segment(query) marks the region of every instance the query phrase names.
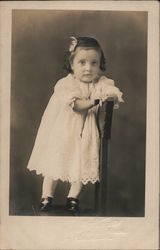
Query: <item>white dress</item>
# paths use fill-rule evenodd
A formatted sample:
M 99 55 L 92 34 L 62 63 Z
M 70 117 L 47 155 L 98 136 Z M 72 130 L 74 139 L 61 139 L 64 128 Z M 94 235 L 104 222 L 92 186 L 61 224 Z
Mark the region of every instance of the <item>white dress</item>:
M 51 177 L 55 180 L 59 179 L 63 181 L 67 181 L 71 182 L 80 181 L 85 185 L 89 182 L 94 183 L 99 180 L 99 145 L 100 141 L 96 118 L 97 110 L 97 105 L 86 112 L 76 112 L 73 110 L 74 102 L 77 98 L 88 98 L 91 93 L 97 91 L 96 88 L 101 86 L 100 91 L 103 89 L 103 84 L 105 81 L 105 87 L 111 85 L 111 80 L 105 77 L 101 77 L 101 82 L 86 84 L 75 79 L 71 73 L 67 76 L 58 81 L 55 87 L 54 92 L 50 99 L 42 118 L 33 149 L 27 168 L 30 170 L 36 170 L 36 173 Z

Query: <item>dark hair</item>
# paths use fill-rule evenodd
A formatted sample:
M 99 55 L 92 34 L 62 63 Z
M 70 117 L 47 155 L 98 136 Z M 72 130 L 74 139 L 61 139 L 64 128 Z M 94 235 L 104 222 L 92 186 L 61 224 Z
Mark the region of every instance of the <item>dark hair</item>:
M 73 73 L 71 66 L 71 64 L 73 61 L 74 57 L 76 53 L 75 53 L 77 48 L 80 47 L 88 48 L 92 48 L 100 52 L 100 69 L 103 71 L 105 71 L 105 59 L 104 54 L 100 45 L 96 39 L 91 37 L 77 37 L 75 38 L 77 42 L 75 47 L 73 51 L 68 51 L 65 56 L 65 63 L 64 67 L 68 72 Z

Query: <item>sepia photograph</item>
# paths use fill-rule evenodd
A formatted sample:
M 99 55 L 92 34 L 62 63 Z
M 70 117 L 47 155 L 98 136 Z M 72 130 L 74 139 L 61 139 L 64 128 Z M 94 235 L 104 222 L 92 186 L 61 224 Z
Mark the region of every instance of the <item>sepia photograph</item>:
M 57 249 L 96 249 L 99 245 L 100 249 L 148 249 L 147 246 L 156 248 L 158 240 L 158 199 L 159 195 L 158 182 L 158 162 L 159 152 L 158 148 L 159 124 L 158 61 L 155 57 L 158 46 L 158 32 L 155 36 L 158 25 L 158 5 L 140 5 L 139 11 L 133 4 L 131 9 L 127 3 L 123 7 L 118 4 L 112 6 L 113 1 L 106 1 L 103 6 L 98 8 L 98 2 L 87 3 L 81 2 L 77 5 L 72 2 L 52 1 L 44 3 L 37 1 L 37 5 L 30 1 L 8 3 L 2 1 L 3 5 L 1 50 L 4 49 L 0 59 L 10 62 L 3 65 L 1 95 L 3 101 L 1 111 L 2 122 L 1 131 L 2 138 L 1 149 L 2 197 L 5 201 L 6 210 L 1 211 L 2 227 L 7 217 L 7 224 L 2 228 L 5 233 L 11 223 L 10 231 L 15 232 L 10 240 L 3 234 L 3 249 L 44 249 L 48 248 Z M 10 20 L 8 26 L 3 21 L 8 12 Z M 24 229 L 23 244 L 17 236 L 21 234 Z M 145 242 L 144 238 L 150 231 L 150 238 Z M 7 26 L 9 36 L 4 34 Z M 29 239 L 35 235 L 35 242 Z M 125 244 L 126 238 L 131 239 Z M 68 233 L 64 228 L 69 227 Z M 152 17 L 156 12 L 156 19 Z M 35 230 L 36 227 L 43 230 Z M 60 240 L 62 236 L 64 243 Z
M 147 76 L 147 12 L 125 11 L 96 11 L 24 10 L 13 10 L 12 15 L 11 87 L 11 131 L 10 164 L 10 215 L 34 215 L 40 212 L 48 212 L 53 215 L 66 215 L 74 213 L 80 215 L 131 216 L 145 216 L 145 158 L 146 136 L 146 98 Z M 111 115 L 113 108 L 113 121 L 107 120 Z M 103 118 L 106 124 L 99 124 Z M 104 139 L 101 130 L 104 125 Z M 104 110 L 105 102 L 109 110 Z M 106 135 L 111 132 L 111 139 Z

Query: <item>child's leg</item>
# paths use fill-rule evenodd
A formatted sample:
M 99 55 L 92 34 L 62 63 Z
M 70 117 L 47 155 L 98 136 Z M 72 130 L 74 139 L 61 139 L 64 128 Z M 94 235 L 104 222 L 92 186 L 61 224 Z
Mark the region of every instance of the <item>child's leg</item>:
M 74 215 L 76 215 L 79 211 L 79 200 L 77 198 L 81 190 L 83 185 L 82 186 L 82 182 L 72 182 L 71 185 L 67 199 L 66 207 L 68 211 L 72 213 Z
M 43 181 L 42 194 L 42 198 L 53 197 L 56 187 L 57 183 L 57 179 L 56 181 L 51 178 L 52 177 L 45 176 Z
M 68 198 L 77 198 L 81 190 L 83 185 L 82 186 L 82 182 L 72 182 L 71 185 L 68 196 Z

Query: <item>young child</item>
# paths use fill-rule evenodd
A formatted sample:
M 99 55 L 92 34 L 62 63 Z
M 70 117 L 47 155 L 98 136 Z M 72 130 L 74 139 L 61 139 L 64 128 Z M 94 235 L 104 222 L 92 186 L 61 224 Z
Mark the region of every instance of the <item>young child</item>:
M 40 211 L 48 211 L 52 206 L 52 200 L 54 203 L 54 196 L 57 180 L 68 181 L 71 185 L 67 199 L 66 207 L 68 211 L 75 213 L 79 211 L 79 203 L 78 196 L 83 186 L 89 182 L 94 183 L 99 181 L 99 149 L 100 141 L 96 118 L 98 108 L 111 97 L 114 101 L 114 107 L 118 108 L 119 102 L 122 102 L 122 93 L 114 85 L 114 81 L 102 75 L 102 73 L 105 69 L 105 60 L 103 52 L 99 44 L 96 39 L 89 37 L 71 37 L 71 43 L 69 47 L 68 56 L 66 62 L 66 69 L 70 72 L 67 76 L 59 80 L 55 86 L 53 95 L 52 95 L 42 118 L 33 149 L 27 168 L 30 170 L 36 170 L 36 173 L 44 176 L 42 191 L 42 197 L 40 207 Z

